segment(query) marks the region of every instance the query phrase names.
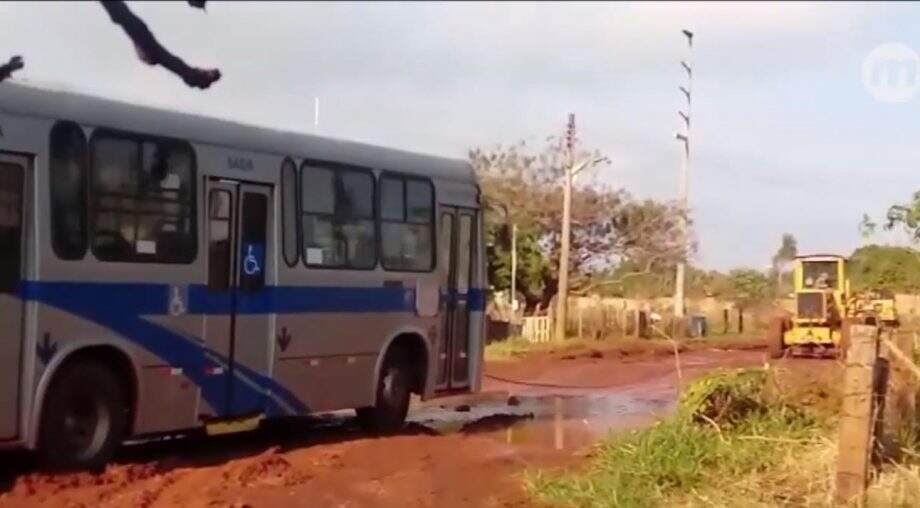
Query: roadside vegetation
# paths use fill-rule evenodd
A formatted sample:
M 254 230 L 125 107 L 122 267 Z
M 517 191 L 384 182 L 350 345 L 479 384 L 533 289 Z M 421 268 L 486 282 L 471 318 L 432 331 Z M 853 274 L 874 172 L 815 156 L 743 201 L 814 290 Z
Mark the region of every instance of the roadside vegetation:
M 758 369 L 711 374 L 689 385 L 681 397 L 676 415 L 649 428 L 605 440 L 593 449 L 588 462 L 583 468 L 564 472 L 541 471 L 529 473 L 524 486 L 533 497 L 550 506 L 581 507 L 627 506 L 632 507 L 681 506 L 825 506 L 830 503 L 833 481 L 836 439 L 833 404 L 823 406 L 804 403 L 803 393 L 779 389 L 770 370 Z M 868 495 L 869 506 L 920 506 L 920 465 L 917 442 L 909 439 L 904 449 L 905 464 L 886 464 Z

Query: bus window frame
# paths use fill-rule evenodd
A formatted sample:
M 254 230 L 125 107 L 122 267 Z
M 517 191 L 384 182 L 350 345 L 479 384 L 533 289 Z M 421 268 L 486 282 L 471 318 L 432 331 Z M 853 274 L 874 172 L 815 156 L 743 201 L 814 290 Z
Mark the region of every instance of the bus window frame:
M 96 127 L 89 138 L 88 153 L 88 170 L 86 174 L 87 204 L 86 208 L 87 220 L 87 236 L 88 248 L 92 253 L 95 259 L 103 263 L 128 263 L 162 265 L 191 265 L 197 262 L 200 252 L 199 226 L 198 185 L 198 157 L 193 144 L 188 140 L 166 136 L 150 135 L 106 127 Z M 191 164 L 190 185 L 189 193 L 190 197 L 190 218 L 191 230 L 189 235 L 192 241 L 190 252 L 180 260 L 172 261 L 150 260 L 135 257 L 130 259 L 104 259 L 97 255 L 94 239 L 96 230 L 98 198 L 94 183 L 96 168 L 95 146 L 99 139 L 106 137 L 117 140 L 128 140 L 133 141 L 141 145 L 145 142 L 151 142 L 155 143 L 164 142 L 187 148 L 190 155 Z M 142 163 L 142 152 L 138 151 L 139 163 L 136 169 L 140 170 Z
M 379 243 L 380 239 L 379 222 L 379 211 L 377 206 L 379 182 L 373 170 L 363 166 L 312 159 L 305 159 L 300 163 L 297 173 L 298 189 L 297 198 L 298 207 L 297 220 L 300 258 L 303 266 L 310 269 L 358 271 L 374 271 L 381 262 Z M 340 265 L 332 265 L 312 264 L 308 263 L 304 245 L 303 226 L 303 216 L 307 214 L 329 216 L 330 214 L 311 212 L 305 212 L 303 200 L 304 169 L 309 167 L 333 171 L 334 180 L 338 178 L 338 174 L 343 171 L 349 171 L 369 175 L 372 185 L 371 208 L 372 215 L 371 220 L 372 224 L 374 253 L 374 263 L 366 267 L 358 267 L 346 264 Z M 332 206 L 336 206 L 335 201 Z
M 81 124 L 71 120 L 57 119 L 48 132 L 48 164 L 49 182 L 48 186 L 49 196 L 49 221 L 52 250 L 57 259 L 65 261 L 80 261 L 85 259 L 87 253 L 90 249 L 89 240 L 89 207 L 90 199 L 89 195 L 91 163 L 90 158 L 90 140 Z M 55 146 L 53 135 L 57 128 L 74 128 L 80 133 L 83 153 L 80 180 L 80 184 L 82 192 L 82 199 L 80 204 L 81 224 L 80 235 L 82 239 L 78 255 L 70 256 L 63 255 L 57 240 L 57 231 L 61 225 L 56 223 L 54 211 L 56 205 L 54 187 L 56 179 L 54 173 L 53 162 L 55 158 Z
M 386 170 L 381 170 L 378 182 L 386 178 L 396 179 L 402 181 L 403 187 L 403 221 L 387 220 L 382 219 L 382 193 L 378 193 L 377 201 L 378 233 L 378 251 L 380 264 L 384 271 L 398 273 L 432 273 L 437 267 L 438 239 L 438 227 L 434 224 L 437 217 L 437 209 L 436 189 L 432 179 L 422 176 L 398 171 Z M 431 232 L 431 260 L 428 268 L 422 269 L 388 268 L 385 263 L 383 253 L 383 222 L 421 225 L 409 221 L 407 207 L 408 199 L 406 183 L 410 180 L 426 184 L 431 191 L 431 203 L 428 226 Z M 382 183 L 377 185 L 382 187 Z
M 281 231 L 282 237 L 281 242 L 282 258 L 288 267 L 293 268 L 299 265 L 303 254 L 302 249 L 301 200 L 302 189 L 300 184 L 301 178 L 301 170 L 295 159 L 291 156 L 287 156 L 282 160 L 280 169 L 281 205 Z M 287 189 L 285 188 L 286 180 L 284 175 L 285 171 L 285 165 L 290 162 L 293 172 L 294 201 L 293 205 L 294 221 L 293 241 L 295 242 L 295 252 L 293 261 L 290 261 L 287 256 L 288 226 L 286 216 L 287 207 L 290 206 L 286 197 Z

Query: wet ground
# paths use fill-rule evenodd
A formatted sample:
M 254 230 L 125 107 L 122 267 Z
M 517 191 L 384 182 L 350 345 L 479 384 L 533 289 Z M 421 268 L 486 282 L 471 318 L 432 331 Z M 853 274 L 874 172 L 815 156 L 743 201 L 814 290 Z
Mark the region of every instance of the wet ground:
M 606 435 L 646 425 L 668 414 L 675 404 L 678 375 L 673 355 L 626 358 L 595 351 L 572 355 L 545 354 L 511 362 L 489 364 L 483 390 L 491 395 L 476 403 L 462 404 L 455 400 L 448 406 L 427 405 L 414 407 L 406 430 L 396 436 L 370 437 L 357 429 L 350 412 L 279 422 L 253 433 L 215 438 L 189 437 L 156 441 L 126 447 L 116 463 L 100 474 L 49 475 L 34 470 L 29 455 L 4 453 L 0 457 L 0 506 L 88 507 L 93 506 L 251 506 L 425 507 L 430 506 L 530 506 L 521 489 L 521 474 L 534 467 L 549 468 L 576 465 L 590 445 Z M 764 362 L 764 352 L 704 350 L 680 355 L 680 377 L 685 380 L 717 367 L 747 366 Z

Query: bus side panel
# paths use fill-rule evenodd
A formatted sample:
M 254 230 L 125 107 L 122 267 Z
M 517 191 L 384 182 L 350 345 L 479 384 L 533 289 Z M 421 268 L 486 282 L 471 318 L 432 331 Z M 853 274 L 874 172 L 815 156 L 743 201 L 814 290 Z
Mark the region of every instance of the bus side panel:
M 92 237 L 82 260 L 62 260 L 53 252 L 50 212 L 50 179 L 47 159 L 49 123 L 39 142 L 41 152 L 37 194 L 40 201 L 38 272 L 32 277 L 29 297 L 37 306 L 34 351 L 34 375 L 28 388 L 35 394 L 35 403 L 40 404 L 54 372 L 44 373 L 47 366 L 61 364 L 57 357 L 86 348 L 104 346 L 123 352 L 136 376 L 130 383 L 135 390 L 134 433 L 139 434 L 188 428 L 197 425 L 200 380 L 196 381 L 204 356 L 201 340 L 203 333 L 203 316 L 188 313 L 190 287 L 202 282 L 204 270 L 200 200 L 197 206 L 198 256 L 191 264 L 172 264 L 98 261 L 92 251 Z M 32 408 L 31 428 L 37 428 L 40 408 Z M 87 139 L 91 139 L 93 130 L 84 126 Z M 86 178 L 92 181 L 90 167 Z M 87 229 L 93 218 L 88 216 Z M 199 162 L 198 175 L 202 173 Z
M 383 348 L 398 330 L 407 328 L 424 330 L 437 325 L 437 318 L 418 318 L 413 313 L 401 312 L 305 312 L 279 315 L 279 329 L 287 330 L 286 347 L 279 349 L 275 371 L 277 381 L 298 396 L 311 411 L 324 411 L 373 405 L 376 385 L 375 368 Z
M 57 367 L 62 363 L 58 357 L 71 355 L 85 349 L 104 347 L 119 351 L 129 358 L 136 379 L 126 380 L 125 390 L 135 389 L 134 426 L 134 433 L 140 434 L 188 428 L 196 425 L 196 412 L 198 400 L 198 390 L 183 368 L 169 364 L 137 343 L 138 337 L 130 334 L 120 335 L 107 326 L 89 320 L 51 305 L 39 305 L 38 316 L 38 330 L 41 337 L 36 348 L 35 363 L 36 379 L 33 389 L 43 398 L 55 371 L 45 372 L 48 366 Z M 184 327 L 173 324 L 172 328 L 179 329 Z

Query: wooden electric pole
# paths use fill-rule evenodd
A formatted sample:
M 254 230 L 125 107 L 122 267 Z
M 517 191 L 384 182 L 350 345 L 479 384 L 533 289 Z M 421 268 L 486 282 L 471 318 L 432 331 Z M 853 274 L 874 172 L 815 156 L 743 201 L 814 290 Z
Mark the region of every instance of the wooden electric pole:
M 564 166 L 563 210 L 558 281 L 557 303 L 553 336 L 557 341 L 565 338 L 567 311 L 568 279 L 571 231 L 571 211 L 572 187 L 575 176 L 586 168 L 608 161 L 606 157 L 590 158 L 578 163 L 575 162 L 575 144 L 576 140 L 575 121 L 575 115 L 570 113 L 565 137 L 566 149 L 566 158 Z
M 566 154 L 563 197 L 563 210 L 558 281 L 557 306 L 554 327 L 554 339 L 561 340 L 565 338 L 567 311 L 568 277 L 570 241 L 571 205 L 571 197 L 574 167 L 575 117 L 574 113 L 569 114 L 565 140 L 566 146 Z

